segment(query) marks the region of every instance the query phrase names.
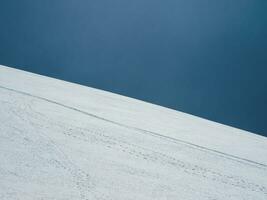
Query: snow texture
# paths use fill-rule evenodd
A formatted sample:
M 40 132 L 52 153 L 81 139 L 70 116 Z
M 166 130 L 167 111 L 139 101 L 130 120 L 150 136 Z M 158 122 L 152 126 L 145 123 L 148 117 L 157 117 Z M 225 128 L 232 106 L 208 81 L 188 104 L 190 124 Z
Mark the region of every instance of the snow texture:
M 6 67 L 0 65 L 0 200 L 7 200 L 155 200 L 220 200 L 224 199 L 231 200 L 267 200 L 267 138 L 251 133 L 176 111 L 119 95 Z

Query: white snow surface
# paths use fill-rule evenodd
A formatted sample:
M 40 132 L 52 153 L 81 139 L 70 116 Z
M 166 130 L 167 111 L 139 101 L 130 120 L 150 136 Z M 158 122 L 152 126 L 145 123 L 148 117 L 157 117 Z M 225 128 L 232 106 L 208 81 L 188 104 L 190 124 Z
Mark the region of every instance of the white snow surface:
M 223 199 L 232 200 L 267 200 L 267 138 L 248 132 L 180 112 L 116 94 L 23 71 L 0 65 L 0 200 L 135 200 L 197 200 L 219 200 Z

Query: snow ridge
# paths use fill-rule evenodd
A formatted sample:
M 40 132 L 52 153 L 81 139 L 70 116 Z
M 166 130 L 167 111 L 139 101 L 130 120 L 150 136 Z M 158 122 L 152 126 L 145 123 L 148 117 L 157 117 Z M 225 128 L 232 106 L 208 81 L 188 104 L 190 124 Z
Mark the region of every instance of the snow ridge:
M 110 93 L 37 75 L 6 67 L 0 67 L 0 199 L 6 200 L 17 199 L 29 200 L 48 199 L 115 200 L 130 200 L 135 199 L 146 200 L 159 199 L 212 200 L 232 199 L 265 200 L 267 196 L 267 167 L 266 163 L 267 143 L 266 138 L 250 133 L 215 123 L 182 113 Z

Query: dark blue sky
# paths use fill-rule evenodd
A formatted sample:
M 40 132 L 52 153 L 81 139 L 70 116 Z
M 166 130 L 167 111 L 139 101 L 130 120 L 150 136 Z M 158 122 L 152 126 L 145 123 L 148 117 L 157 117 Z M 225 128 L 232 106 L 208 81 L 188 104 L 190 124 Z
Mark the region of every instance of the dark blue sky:
M 0 64 L 16 67 L 21 69 L 70 81 L 126 95 L 189 113 L 267 136 L 267 6 L 267 0 L 133 0 L 4 0 L 0 0 Z

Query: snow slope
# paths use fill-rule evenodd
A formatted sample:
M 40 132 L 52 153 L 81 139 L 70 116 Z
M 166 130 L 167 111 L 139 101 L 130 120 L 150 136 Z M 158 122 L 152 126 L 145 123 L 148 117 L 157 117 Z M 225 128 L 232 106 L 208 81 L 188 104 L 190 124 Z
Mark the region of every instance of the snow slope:
M 7 200 L 11 199 L 36 200 L 43 199 L 64 200 L 68 199 L 95 200 L 126 200 L 179 199 L 186 200 L 205 199 L 209 200 L 230 199 L 267 200 L 267 138 L 180 112 L 111 93 L 18 70 L 11 68 L 0 66 L 0 199 Z

